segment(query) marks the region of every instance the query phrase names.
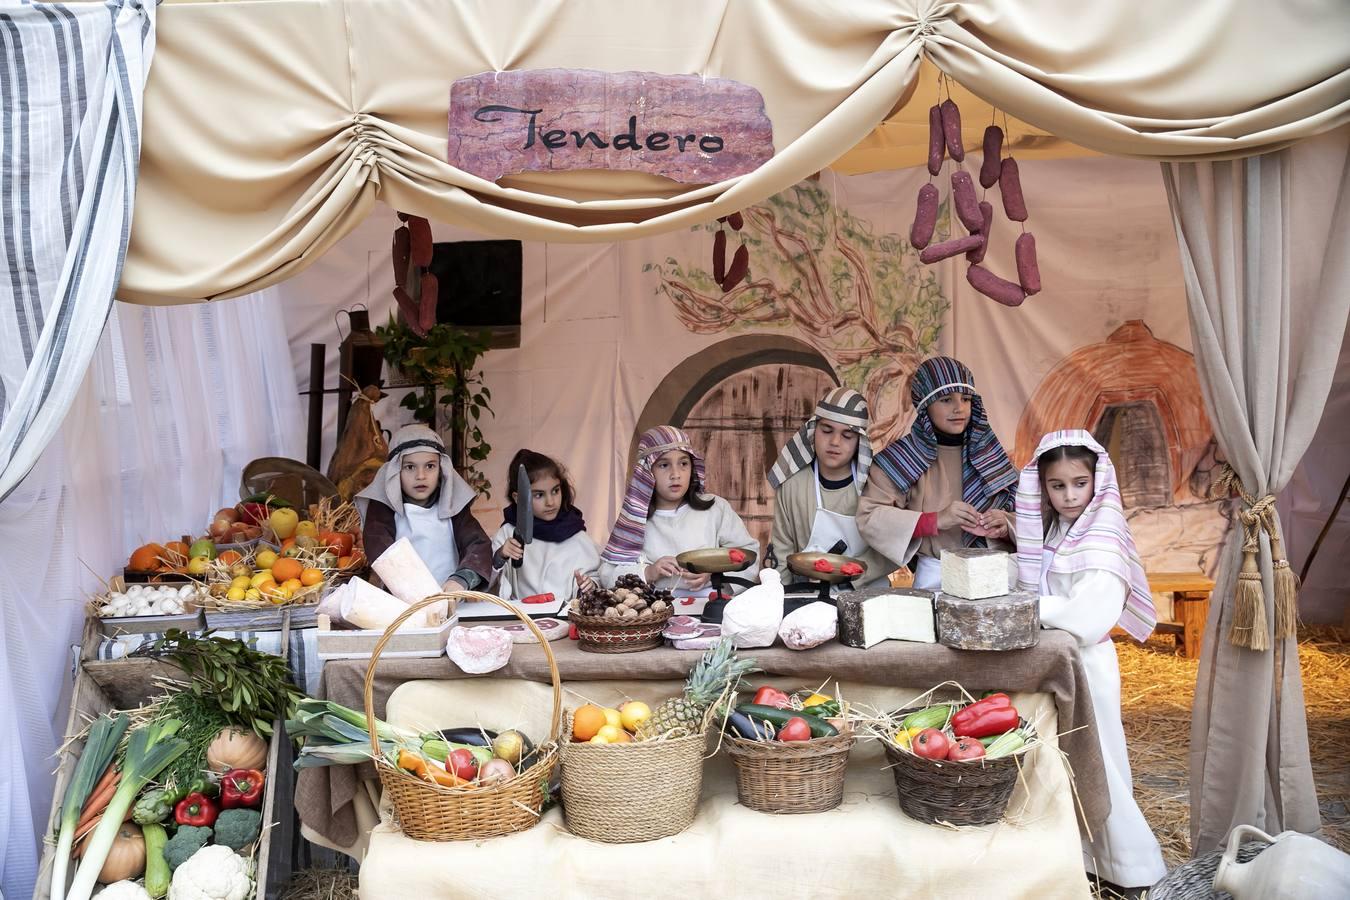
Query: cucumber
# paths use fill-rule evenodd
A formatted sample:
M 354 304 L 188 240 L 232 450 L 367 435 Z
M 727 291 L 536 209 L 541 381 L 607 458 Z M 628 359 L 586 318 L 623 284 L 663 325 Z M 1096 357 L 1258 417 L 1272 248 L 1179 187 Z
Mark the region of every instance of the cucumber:
M 992 743 L 986 746 L 985 759 L 995 759 L 1010 755 L 1025 746 L 1026 742 L 1025 738 L 1019 730 L 1012 730 L 996 737 Z
M 921 710 L 911 713 L 905 717 L 901 724 L 902 729 L 919 728 L 940 728 L 944 727 L 952 714 L 953 708 L 950 704 L 942 704 L 927 707 Z
M 838 730 L 828 722 L 811 714 L 789 709 L 784 709 L 758 704 L 741 704 L 736 707 L 735 712 L 768 722 L 780 730 L 792 717 L 800 717 L 808 724 L 813 738 L 834 736 L 838 734 Z

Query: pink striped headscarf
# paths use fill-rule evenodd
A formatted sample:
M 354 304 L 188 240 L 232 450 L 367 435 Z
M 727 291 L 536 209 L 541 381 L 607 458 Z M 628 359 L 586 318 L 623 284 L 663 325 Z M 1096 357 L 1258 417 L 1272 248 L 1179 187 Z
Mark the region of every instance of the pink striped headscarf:
M 1042 573 L 1045 526 L 1042 514 L 1042 493 L 1038 466 L 1040 457 L 1055 447 L 1070 445 L 1083 446 L 1097 455 L 1094 479 L 1094 495 L 1085 510 L 1073 524 L 1052 556 L 1048 571 L 1065 574 L 1101 569 L 1115 574 L 1129 585 L 1129 593 L 1118 625 L 1138 641 L 1145 641 L 1156 625 L 1156 613 L 1144 569 L 1126 520 L 1114 466 L 1107 452 L 1086 430 L 1069 430 L 1049 433 L 1043 437 L 1032 459 L 1021 471 L 1015 502 L 1020 589 L 1039 593 Z
M 620 513 L 601 556 L 607 562 L 619 564 L 638 562 L 645 539 L 645 528 L 655 487 L 655 481 L 652 468 L 661 455 L 672 450 L 679 450 L 689 453 L 700 489 L 706 492 L 707 482 L 703 458 L 693 447 L 686 433 L 676 427 L 667 425 L 651 428 L 640 437 L 637 449 L 637 460 L 623 502 Z

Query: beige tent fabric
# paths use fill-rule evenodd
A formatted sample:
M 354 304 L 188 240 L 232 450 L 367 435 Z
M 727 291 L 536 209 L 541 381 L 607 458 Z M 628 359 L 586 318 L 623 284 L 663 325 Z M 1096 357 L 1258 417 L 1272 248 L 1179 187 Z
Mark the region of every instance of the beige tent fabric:
M 1163 172 L 1181 246 L 1198 372 L 1219 446 L 1251 495 L 1278 494 L 1289 480 L 1314 435 L 1328 395 L 1350 309 L 1350 260 L 1344 250 L 1350 230 L 1350 126 L 1288 149 L 1240 161 L 1165 165 Z M 1247 822 L 1270 832 L 1317 830 L 1320 821 L 1311 772 L 1296 640 L 1273 640 L 1273 651 L 1260 652 L 1234 646 L 1226 640 L 1240 555 L 1240 529 L 1232 530 L 1224 546 L 1199 669 L 1191 741 L 1192 850 L 1199 854 L 1219 845 L 1233 826 Z M 1274 622 L 1273 583 L 1268 539 L 1262 534 L 1261 569 L 1268 622 Z
M 690 226 L 759 201 L 830 165 L 907 102 L 925 109 L 935 99 L 915 93 L 922 55 L 1015 118 L 1094 150 L 1159 158 L 1220 156 L 1265 151 L 1332 127 L 1350 118 L 1350 5 L 1333 0 L 1310 0 L 1296 9 L 1243 0 L 1168 8 L 1119 0 L 1082 5 L 1066 16 L 1061 0 L 855 0 L 843 6 L 804 0 L 708 0 L 693 3 L 505 0 L 479 6 L 453 0 L 269 0 L 265 2 L 167 3 L 160 11 L 159 51 L 146 91 L 144 140 L 134 229 L 119 296 L 138 303 L 172 303 L 245 294 L 297 273 L 359 222 L 377 199 L 399 209 L 492 234 L 541 241 L 610 241 Z M 574 172 L 485 183 L 445 163 L 447 94 L 454 79 L 479 72 L 552 66 L 696 73 L 738 79 L 763 92 L 778 154 L 754 173 L 725 183 L 687 188 L 648 175 Z

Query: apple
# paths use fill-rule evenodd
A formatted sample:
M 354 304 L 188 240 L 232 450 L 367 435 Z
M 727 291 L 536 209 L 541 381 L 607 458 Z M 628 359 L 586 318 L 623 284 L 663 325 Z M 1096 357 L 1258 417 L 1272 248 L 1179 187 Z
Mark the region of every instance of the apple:
M 188 553 L 189 558 L 205 557 L 209 560 L 215 558 L 217 554 L 214 541 L 210 538 L 202 538 L 192 543 Z
M 298 523 L 295 533 L 296 537 L 317 538 L 318 532 L 318 526 L 313 521 L 307 520 L 303 520 Z
M 446 768 L 458 777 L 468 781 L 474 780 L 478 773 L 478 767 L 473 755 L 469 750 L 460 748 L 450 752 L 445 762 Z
M 206 574 L 210 569 L 210 559 L 204 556 L 194 556 L 189 562 L 187 566 L 187 573 L 194 576 L 200 576 Z
M 942 760 L 947 757 L 950 741 L 943 732 L 935 728 L 927 728 L 912 738 L 911 749 L 916 755 L 922 758 L 937 760 Z
M 287 508 L 279 508 L 271 512 L 268 522 L 276 536 L 282 540 L 292 537 L 296 530 L 299 520 L 297 512 L 293 509 Z

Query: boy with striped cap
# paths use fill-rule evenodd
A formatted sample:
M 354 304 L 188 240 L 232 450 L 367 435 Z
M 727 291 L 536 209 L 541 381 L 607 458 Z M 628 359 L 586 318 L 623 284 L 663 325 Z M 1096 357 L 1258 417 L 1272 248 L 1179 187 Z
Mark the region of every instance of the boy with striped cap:
M 832 390 L 818 403 L 813 414 L 783 447 L 767 478 L 775 491 L 775 510 L 770 545 L 781 567 L 789 554 L 810 551 L 827 551 L 843 540 L 846 554 L 861 559 L 867 567 L 862 580 L 869 583 L 885 578 L 897 565 L 869 547 L 856 526 L 855 513 L 872 464 L 872 450 L 868 436 L 869 414 L 865 398 L 858 392 L 841 386 Z

